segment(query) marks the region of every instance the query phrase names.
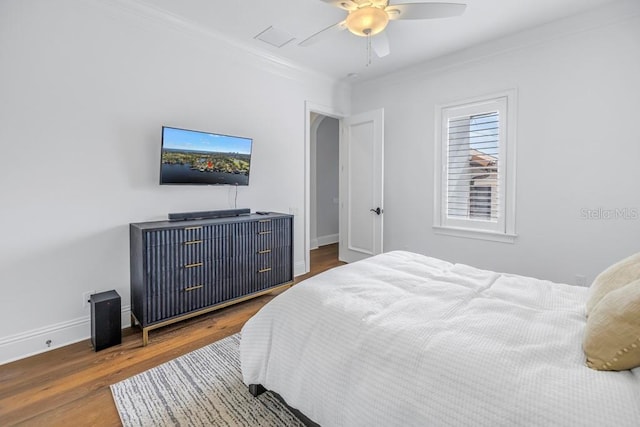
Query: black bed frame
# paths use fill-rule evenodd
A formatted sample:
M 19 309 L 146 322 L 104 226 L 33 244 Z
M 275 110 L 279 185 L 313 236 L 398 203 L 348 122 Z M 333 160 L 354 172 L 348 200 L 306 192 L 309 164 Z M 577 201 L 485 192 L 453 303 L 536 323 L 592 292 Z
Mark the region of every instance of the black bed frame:
M 289 406 L 285 400 L 278 394 L 274 392 L 272 392 L 276 398 L 282 402 L 305 426 L 310 427 L 322 427 L 316 423 L 311 420 L 298 410 Z M 252 396 L 256 397 L 269 390 L 260 384 L 251 384 L 247 387 Z

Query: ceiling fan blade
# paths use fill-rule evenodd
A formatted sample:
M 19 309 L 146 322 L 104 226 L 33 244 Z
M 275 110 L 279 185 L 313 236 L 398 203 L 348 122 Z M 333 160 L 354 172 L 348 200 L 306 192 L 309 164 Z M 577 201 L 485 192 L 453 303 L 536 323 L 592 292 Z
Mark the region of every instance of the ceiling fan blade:
M 299 43 L 299 46 L 306 47 L 314 44 L 326 38 L 331 35 L 346 29 L 346 21 L 343 21 L 336 24 L 330 26 L 312 35 Z
M 451 17 L 463 14 L 466 8 L 466 4 L 462 3 L 407 3 L 403 4 L 395 4 L 387 6 L 385 10 L 388 14 L 390 19 L 430 19 Z
M 371 46 L 374 51 L 379 58 L 385 57 L 390 54 L 390 48 L 389 39 L 385 30 L 383 32 L 371 37 Z
M 351 0 L 320 0 L 326 3 L 328 3 L 334 6 L 348 11 L 356 9 L 359 5 Z

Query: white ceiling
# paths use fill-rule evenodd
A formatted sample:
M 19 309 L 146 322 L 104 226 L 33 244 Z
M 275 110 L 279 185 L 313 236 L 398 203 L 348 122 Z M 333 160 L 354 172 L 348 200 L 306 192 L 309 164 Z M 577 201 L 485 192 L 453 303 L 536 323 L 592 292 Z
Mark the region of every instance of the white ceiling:
M 453 0 L 468 4 L 463 16 L 443 19 L 411 21 L 407 20 L 391 21 L 386 30 L 390 42 L 391 54 L 382 58 L 373 57 L 371 65 L 367 66 L 366 39 L 353 35 L 345 30 L 308 47 L 300 47 L 298 43 L 315 33 L 344 19 L 347 12 L 320 0 L 136 0 L 141 3 L 198 26 L 206 28 L 208 32 L 252 49 L 259 50 L 293 64 L 312 69 L 335 78 L 343 78 L 354 72 L 362 78 L 370 78 L 491 40 L 583 12 L 616 0 Z M 270 26 L 291 34 L 295 39 L 280 48 L 275 47 L 253 38 Z M 414 0 L 391 0 L 391 4 L 417 2 Z

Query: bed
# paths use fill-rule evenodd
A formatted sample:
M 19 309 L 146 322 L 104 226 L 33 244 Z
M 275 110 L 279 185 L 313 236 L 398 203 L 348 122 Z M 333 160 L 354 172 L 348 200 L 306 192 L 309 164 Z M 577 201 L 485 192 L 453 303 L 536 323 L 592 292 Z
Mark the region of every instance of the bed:
M 508 426 L 517 425 L 640 426 L 640 368 L 615 372 L 598 371 L 587 367 L 582 346 L 586 320 L 585 306 L 589 289 L 525 277 L 488 271 L 403 251 L 394 251 L 330 270 L 300 283 L 270 301 L 242 329 L 240 352 L 243 381 L 255 391 L 259 385 L 278 394 L 290 405 L 321 426 Z

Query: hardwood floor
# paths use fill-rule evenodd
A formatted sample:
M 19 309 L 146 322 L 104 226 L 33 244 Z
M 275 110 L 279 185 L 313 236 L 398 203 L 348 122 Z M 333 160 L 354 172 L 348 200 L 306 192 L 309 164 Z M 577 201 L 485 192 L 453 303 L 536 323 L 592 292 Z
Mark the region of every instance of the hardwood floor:
M 97 352 L 93 352 L 89 340 L 0 366 L 0 426 L 16 425 L 61 426 L 121 426 L 120 420 L 113 401 L 109 386 L 124 379 L 240 331 L 244 323 L 275 295 L 270 294 L 150 332 L 148 346 L 142 347 L 141 331 L 136 327 L 123 330 L 122 344 Z M 311 252 L 311 272 L 296 279 L 296 283 L 321 272 L 341 264 L 337 258 L 337 244 L 321 247 Z

